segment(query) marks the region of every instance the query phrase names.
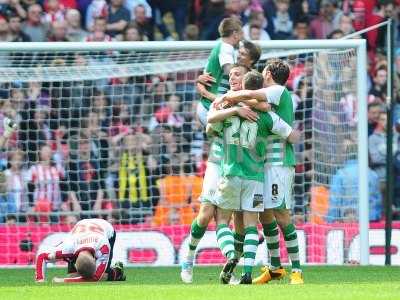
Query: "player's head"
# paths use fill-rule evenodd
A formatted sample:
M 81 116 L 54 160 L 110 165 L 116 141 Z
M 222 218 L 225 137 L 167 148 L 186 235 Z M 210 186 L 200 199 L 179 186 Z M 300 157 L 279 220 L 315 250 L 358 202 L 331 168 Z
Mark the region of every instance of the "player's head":
M 93 278 L 95 273 L 96 267 L 96 263 L 94 258 L 92 254 L 88 251 L 81 251 L 78 256 L 76 260 L 75 265 L 77 272 L 84 278 L 89 279 Z
M 234 64 L 229 73 L 229 80 L 230 90 L 235 91 L 241 90 L 242 88 L 242 81 L 245 74 L 251 70 L 246 66 L 244 65 Z
M 272 84 L 285 85 L 289 77 L 290 73 L 290 69 L 288 64 L 284 61 L 280 59 L 276 59 L 269 61 L 263 71 L 263 73 L 264 81 L 267 86 Z
M 240 44 L 238 55 L 238 63 L 248 66 L 250 68 L 258 61 L 261 55 L 261 49 L 258 45 L 246 40 L 242 40 Z
M 257 90 L 263 88 L 264 79 L 261 73 L 257 72 L 259 71 L 252 70 L 244 75 L 242 85 L 244 89 L 251 90 Z
M 218 30 L 221 38 L 229 39 L 232 44 L 236 45 L 241 41 L 243 37 L 242 24 L 240 20 L 236 18 L 224 18 L 219 25 Z

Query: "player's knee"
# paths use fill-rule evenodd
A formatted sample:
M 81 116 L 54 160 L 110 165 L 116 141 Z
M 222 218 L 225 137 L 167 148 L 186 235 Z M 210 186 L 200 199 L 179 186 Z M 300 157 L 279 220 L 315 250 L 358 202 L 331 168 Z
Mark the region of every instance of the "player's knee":
M 214 208 L 210 206 L 205 206 L 207 207 L 203 207 L 200 211 L 197 220 L 199 225 L 203 227 L 206 227 L 209 223 L 214 215 Z
M 271 224 L 275 219 L 275 217 L 272 210 L 265 210 L 265 211 L 259 214 L 259 220 L 261 224 Z
M 282 211 L 276 211 L 275 213 L 275 217 L 279 226 L 282 228 L 284 228 L 288 226 L 288 225 L 292 223 L 291 220 L 290 214 L 288 210 L 284 210 Z

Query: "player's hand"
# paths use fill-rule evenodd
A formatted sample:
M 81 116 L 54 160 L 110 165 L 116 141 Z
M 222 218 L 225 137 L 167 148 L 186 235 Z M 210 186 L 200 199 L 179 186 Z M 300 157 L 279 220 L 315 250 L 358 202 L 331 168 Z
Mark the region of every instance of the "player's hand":
M 17 129 L 17 125 L 14 121 L 9 118 L 5 117 L 3 121 L 4 133 L 6 137 L 8 137 Z
M 299 142 L 300 141 L 301 133 L 299 130 L 295 129 L 290 133 L 290 134 L 287 139 L 288 142 L 292 144 L 295 144 Z
M 197 82 L 202 84 L 206 86 L 210 86 L 213 85 L 211 84 L 216 82 L 215 78 L 210 75 L 210 73 L 205 73 L 198 76 Z
M 224 97 L 224 95 L 217 97 L 212 103 L 212 104 L 215 109 L 219 109 L 223 108 L 225 100 Z
M 251 108 L 245 106 L 243 107 L 238 107 L 236 108 L 237 114 L 241 117 L 250 121 L 252 121 L 256 122 L 258 119 L 258 114 L 251 109 Z

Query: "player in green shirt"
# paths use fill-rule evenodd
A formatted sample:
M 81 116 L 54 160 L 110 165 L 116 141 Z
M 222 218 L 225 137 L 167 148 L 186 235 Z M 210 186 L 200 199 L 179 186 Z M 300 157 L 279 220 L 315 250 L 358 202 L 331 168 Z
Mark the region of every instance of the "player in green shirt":
M 258 222 L 258 212 L 264 212 L 263 190 L 264 186 L 264 163 L 268 153 L 268 137 L 277 135 L 286 140 L 293 132 L 291 127 L 274 113 L 259 112 L 253 115 L 248 113 L 249 108 L 234 106 L 236 107 L 220 110 L 214 110 L 209 113 L 208 122 L 214 123 L 225 119 L 223 133 L 224 141 L 223 177 L 217 191 L 217 241 L 223 253 L 231 263 L 226 264 L 221 274 L 221 282 L 229 281 L 232 271 L 229 267 L 235 267 L 238 258 L 235 251 L 233 234 L 229 226 L 230 219 L 233 211 L 243 210 L 243 218 L 245 229 L 244 252 L 244 273 L 239 283 L 246 284 L 252 284 L 251 274 L 258 244 L 258 232 L 256 226 Z M 263 76 L 254 70 L 244 76 L 244 87 L 257 89 L 263 86 Z M 255 122 L 239 118 L 237 115 L 241 116 L 247 112 L 247 118 Z
M 265 185 L 264 189 L 265 197 L 265 206 L 266 210 L 260 215 L 260 222 L 262 223 L 267 245 L 271 258 L 271 266 L 265 267 L 261 276 L 255 279 L 255 283 L 263 283 L 267 282 L 273 278 L 279 279 L 285 277 L 286 271 L 281 267 L 279 252 L 279 238 L 278 223 L 283 233 L 288 253 L 292 266 L 292 270 L 290 284 L 300 284 L 304 283 L 299 258 L 299 251 L 297 235 L 294 224 L 291 221 L 292 195 L 294 176 L 295 158 L 293 146 L 277 136 L 270 136 L 269 140 L 265 168 Z M 215 105 L 225 102 L 233 104 L 245 99 L 256 99 L 259 101 L 267 101 L 275 112 L 280 117 L 291 126 L 293 125 L 294 115 L 294 107 L 291 95 L 284 85 L 285 85 L 290 73 L 289 65 L 280 59 L 270 61 L 263 71 L 264 81 L 266 87 L 258 90 L 243 90 L 226 94 L 217 100 Z
M 204 177 L 202 194 L 200 198 L 201 204 L 199 213 L 192 223 L 188 248 L 188 254 L 182 259 L 181 280 L 186 283 L 191 283 L 193 279 L 193 265 L 196 249 L 198 244 L 205 233 L 209 222 L 214 217 L 215 209 L 212 199 L 217 187 L 218 182 L 221 175 L 220 167 L 223 151 L 222 144 L 215 140 L 210 147 L 209 159 L 207 163 L 206 173 Z M 241 66 L 230 72 L 230 86 L 231 90 L 241 89 L 241 83 L 243 75 L 258 61 L 262 50 L 256 45 L 248 41 L 244 41 L 240 43 L 238 61 L 245 66 Z M 210 92 L 203 87 L 199 88 L 198 82 L 198 89 L 202 96 L 214 100 L 218 95 Z M 243 246 L 244 234 L 241 232 L 235 233 L 235 241 L 239 244 L 238 248 Z M 205 77 L 214 81 L 214 78 L 208 76 L 200 75 Z M 201 107 L 205 107 L 200 103 Z M 231 66 L 231 71 L 234 67 Z

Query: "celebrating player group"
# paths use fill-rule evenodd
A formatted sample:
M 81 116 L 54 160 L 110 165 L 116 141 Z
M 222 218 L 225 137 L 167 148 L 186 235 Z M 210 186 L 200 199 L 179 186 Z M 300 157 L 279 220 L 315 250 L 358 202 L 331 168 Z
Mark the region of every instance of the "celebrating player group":
M 210 151 L 202 189 L 200 211 L 192 223 L 187 254 L 182 263 L 181 278 L 184 283 L 193 283 L 193 268 L 197 247 L 211 220 L 215 219 L 218 246 L 227 260 L 220 274 L 220 283 L 260 284 L 285 277 L 287 273 L 280 263 L 279 228 L 282 232 L 292 266 L 290 284 L 303 284 L 303 276 L 299 259 L 299 248 L 295 227 L 291 221 L 292 194 L 295 160 L 293 145 L 299 138 L 299 132 L 293 128 L 294 112 L 291 95 L 285 87 L 290 72 L 288 64 L 278 59 L 267 62 L 262 74 L 251 69 L 261 56 L 261 49 L 250 41 L 242 41 L 242 24 L 236 18 L 225 18 L 219 26 L 220 40 L 211 53 L 204 73 L 198 77 L 197 88 L 202 97 L 197 108 L 197 114 L 210 140 Z M 79 221 L 58 247 L 38 253 L 36 265 L 36 282 L 45 282 L 45 266 L 48 261 L 63 260 L 68 262 L 68 277 L 52 279 L 57 283 L 70 283 L 106 280 L 113 281 L 124 281 L 125 277 L 122 264 L 118 263 L 111 267 L 112 256 L 116 233 L 111 224 L 101 219 L 87 219 Z M 257 226 L 261 223 L 271 263 L 262 268 L 259 276 L 253 279 L 252 275 L 257 249 L 260 243 Z M 234 268 L 242 257 L 244 262 L 243 274 L 237 281 L 233 276 Z M 234 225 L 233 232 L 230 225 L 232 219 Z
M 199 76 L 198 89 L 202 96 L 197 111 L 198 117 L 205 127 L 211 143 L 209 157 L 203 184 L 199 214 L 192 223 L 188 253 L 182 263 L 181 278 L 184 283 L 192 283 L 196 248 L 204 234 L 210 221 L 215 217 L 218 246 L 227 260 L 220 274 L 221 283 L 259 284 L 268 282 L 273 279 L 281 279 L 286 276 L 286 270 L 281 266 L 279 243 L 279 226 L 285 239 L 287 251 L 292 265 L 290 280 L 291 285 L 304 283 L 299 258 L 299 251 L 296 230 L 291 221 L 292 194 L 295 160 L 293 145 L 299 138 L 299 132 L 293 129 L 294 112 L 292 98 L 285 85 L 290 73 L 289 67 L 284 61 L 277 59 L 268 62 L 262 74 L 250 68 L 260 59 L 260 48 L 249 41 L 242 41 L 242 31 L 240 21 L 233 18 L 225 18 L 219 26 L 220 41 L 211 52 L 204 74 Z M 261 223 L 271 263 L 261 269 L 261 275 L 252 280 L 252 271 L 259 242 L 257 223 Z M 244 257 L 244 266 L 241 278 L 235 281 L 232 275 L 240 257 Z M 233 217 L 234 231 L 228 226 Z

